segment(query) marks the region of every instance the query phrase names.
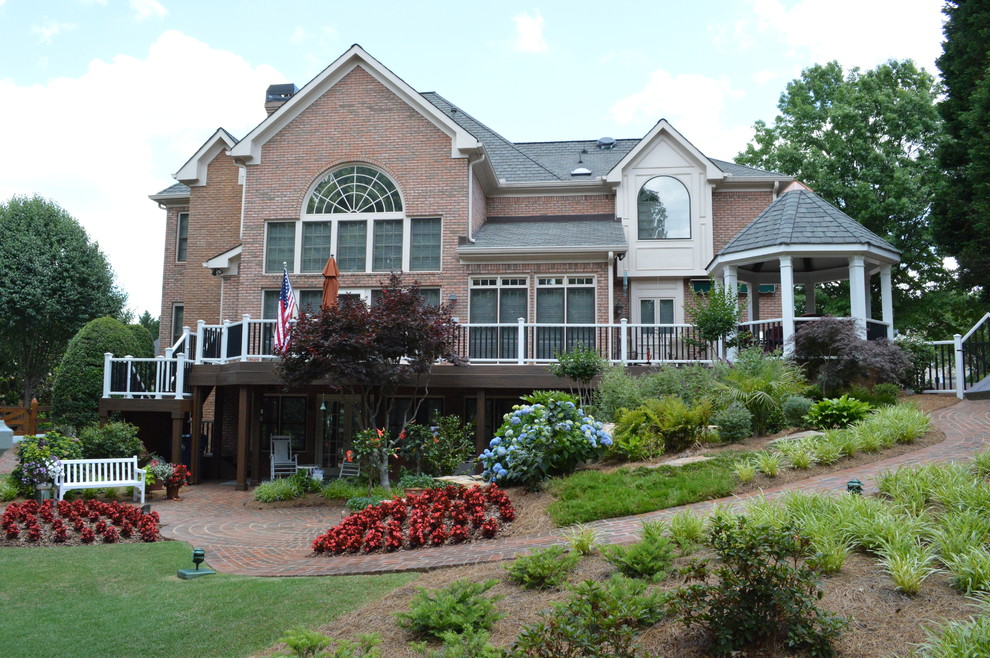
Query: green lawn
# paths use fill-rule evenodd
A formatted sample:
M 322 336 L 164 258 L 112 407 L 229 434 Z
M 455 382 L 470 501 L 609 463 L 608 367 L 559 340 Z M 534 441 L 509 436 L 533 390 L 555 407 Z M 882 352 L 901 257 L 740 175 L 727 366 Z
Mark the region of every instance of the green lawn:
M 381 596 L 415 578 L 416 574 L 309 578 L 257 578 L 219 574 L 185 582 L 175 577 L 178 568 L 191 568 L 191 548 L 184 542 L 48 548 L 0 548 L 0 655 L 9 656 L 243 656 L 269 648 L 290 626 L 316 627 Z
M 553 480 L 549 483 L 549 490 L 555 498 L 548 511 L 557 527 L 648 512 L 729 495 L 739 483 L 733 472 L 734 463 L 749 453 L 734 453 L 730 455 L 720 455 L 711 460 L 677 467 L 662 466 L 654 468 L 621 468 L 609 473 L 591 470 L 577 472 L 569 476 Z

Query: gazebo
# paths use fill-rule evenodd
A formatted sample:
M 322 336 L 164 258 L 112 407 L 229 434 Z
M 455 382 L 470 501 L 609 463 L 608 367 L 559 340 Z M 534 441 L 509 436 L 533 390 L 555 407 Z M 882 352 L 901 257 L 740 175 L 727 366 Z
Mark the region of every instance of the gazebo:
M 736 290 L 739 283 L 747 284 L 749 322 L 742 323 L 756 341 L 768 347 L 783 347 L 786 354 L 794 348 L 791 340 L 799 323 L 816 319 L 815 284 L 848 279 L 850 283 L 850 315 L 855 321 L 861 337 L 873 340 L 883 338 L 894 339 L 891 270 L 900 260 L 900 251 L 800 183 L 794 181 L 769 206 L 718 253 L 707 268 L 712 276 L 721 278 L 727 290 Z M 780 309 L 771 309 L 766 320 L 761 312 L 758 289 L 762 285 L 780 285 Z M 881 306 L 880 318 L 875 320 L 871 300 L 871 280 L 874 275 L 879 275 Z M 805 313 L 798 317 L 795 313 L 795 286 L 804 286 Z

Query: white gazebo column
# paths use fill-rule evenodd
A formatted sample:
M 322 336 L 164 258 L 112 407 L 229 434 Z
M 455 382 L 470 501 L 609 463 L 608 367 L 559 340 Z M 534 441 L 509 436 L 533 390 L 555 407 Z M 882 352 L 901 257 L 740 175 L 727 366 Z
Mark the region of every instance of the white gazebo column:
M 747 287 L 747 318 L 749 322 L 753 322 L 756 318 L 754 314 L 754 301 L 757 297 L 753 282 L 748 281 L 744 283 Z
M 872 277 L 868 269 L 864 269 L 864 290 L 865 312 L 865 318 L 868 320 L 873 318 L 871 282 Z
M 725 267 L 723 274 L 723 285 L 726 291 L 731 293 L 736 303 L 736 308 L 738 309 L 738 286 L 737 267 L 734 265 L 729 265 Z M 726 358 L 730 361 L 735 361 L 737 351 L 736 348 L 726 348 Z M 738 311 L 737 312 L 737 322 L 738 320 Z
M 881 265 L 880 273 L 882 319 L 887 325 L 886 331 L 888 340 L 894 340 L 893 312 L 892 297 L 892 269 L 890 264 Z
M 779 260 L 780 264 L 781 301 L 782 309 L 784 352 L 785 356 L 790 356 L 793 352 L 793 336 L 795 332 L 794 307 L 794 286 L 792 256 L 781 256 Z
M 817 313 L 815 284 L 812 282 L 808 282 L 804 285 L 805 297 L 805 313 L 810 316 L 816 315 Z
M 865 264 L 863 256 L 849 256 L 850 305 L 851 315 L 855 321 L 857 332 L 860 338 L 866 339 L 866 328 L 867 308 L 865 296 L 866 285 L 865 280 Z

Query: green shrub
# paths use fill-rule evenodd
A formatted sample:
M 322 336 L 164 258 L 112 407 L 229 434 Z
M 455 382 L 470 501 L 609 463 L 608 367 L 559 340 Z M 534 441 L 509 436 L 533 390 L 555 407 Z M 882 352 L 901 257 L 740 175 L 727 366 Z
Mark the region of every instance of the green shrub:
M 831 643 L 839 634 L 848 621 L 819 610 L 815 604 L 820 594 L 815 572 L 803 562 L 810 554 L 810 540 L 789 524 L 779 528 L 749 524 L 745 518 L 720 515 L 711 520 L 710 542 L 721 563 L 713 569 L 706 562 L 696 562 L 688 568 L 688 577 L 698 583 L 679 588 L 674 594 L 676 609 L 687 626 L 700 625 L 708 632 L 714 653 L 727 654 L 747 648 L 782 643 L 797 649 L 808 649 L 816 655 L 832 655 Z
M 934 361 L 936 354 L 934 346 L 918 336 L 908 336 L 903 334 L 896 339 L 896 344 L 907 357 L 909 362 L 909 371 L 904 382 L 905 386 L 917 392 L 933 388 L 933 383 L 929 380 L 927 375 L 929 366 Z
M 538 392 L 523 399 L 530 404 L 517 405 L 511 413 L 505 414 L 503 423 L 486 449 L 479 457 L 484 469 L 482 476 L 490 481 L 502 484 L 523 484 L 532 489 L 537 489 L 548 476 L 569 474 L 583 461 L 598 457 L 613 440 L 602 428 L 602 424 L 584 413 L 574 402 L 573 396 L 556 392 Z
M 143 443 L 138 437 L 138 426 L 125 422 L 109 422 L 102 426 L 96 425 L 91 425 L 82 429 L 79 434 L 79 439 L 82 445 L 83 458 L 90 459 L 115 458 L 123 458 L 142 455 L 145 451 Z
M 603 547 L 602 552 L 604 559 L 614 566 L 625 576 L 655 582 L 662 580 L 670 570 L 673 558 L 671 540 L 663 535 L 664 525 L 660 522 L 644 522 L 640 541 L 627 546 L 611 545 Z
M 267 503 L 295 499 L 301 497 L 304 492 L 293 478 L 283 478 L 261 483 L 253 490 L 253 496 L 256 501 Z
M 376 506 L 382 502 L 383 498 L 364 496 L 357 496 L 351 498 L 346 501 L 345 506 L 349 511 L 356 512 L 362 511 L 369 506 Z
M 495 602 L 503 597 L 485 597 L 484 594 L 499 582 L 493 578 L 480 584 L 461 579 L 433 592 L 420 588 L 411 602 L 409 611 L 396 614 L 399 625 L 417 636 L 426 636 L 441 640 L 445 632 L 463 633 L 469 629 L 489 631 L 495 622 L 504 616 L 496 610 Z
M 82 447 L 78 438 L 65 436 L 53 430 L 42 436 L 24 436 L 18 445 L 17 452 L 17 464 L 11 474 L 22 495 L 29 496 L 34 496 L 34 485 L 41 482 L 36 482 L 32 475 L 34 471 L 32 465 L 40 463 L 52 457 L 56 457 L 61 460 L 82 458 Z
M 330 645 L 331 641 L 326 635 L 300 627 L 296 627 L 287 632 L 280 640 L 285 643 L 293 650 L 296 656 L 317 656 L 327 658 L 381 658 L 381 652 L 378 648 L 380 641 L 378 634 L 366 634 L 358 635 L 358 641 L 338 640 L 335 647 L 327 651 L 321 651 Z
M 897 403 L 897 399 L 901 389 L 897 384 L 891 383 L 878 383 L 871 388 L 860 386 L 856 386 L 850 387 L 846 393 L 851 397 L 867 403 L 874 407 L 880 407 L 893 405 Z
M 135 335 L 122 323 L 114 318 L 105 317 L 92 320 L 80 329 L 68 344 L 65 353 L 56 369 L 52 389 L 51 415 L 57 422 L 76 427 L 81 427 L 98 421 L 98 404 L 103 388 L 104 353 L 109 352 L 119 357 L 127 355 L 146 358 L 153 356 L 147 345 L 135 340 Z M 150 386 L 155 382 L 144 382 Z
M 315 493 L 321 491 L 322 487 L 322 482 L 314 478 L 305 471 L 298 471 L 285 479 L 292 482 L 299 490 L 301 495 L 307 493 Z
M 790 427 L 803 428 L 807 425 L 806 416 L 811 407 L 814 405 L 814 401 L 809 398 L 801 396 L 788 396 L 782 404 L 782 411 L 785 423 Z
M 602 420 L 608 422 L 617 421 L 620 410 L 637 408 L 642 405 L 645 400 L 652 396 L 646 389 L 647 377 L 634 376 L 627 373 L 626 369 L 621 366 L 613 366 L 605 370 L 599 381 L 594 394 L 594 408 L 597 416 Z
M 721 364 L 716 367 L 718 380 L 714 390 L 724 405 L 739 401 L 753 414 L 753 430 L 761 435 L 773 432 L 782 427 L 783 419 L 781 407 L 783 400 L 790 396 L 800 394 L 807 387 L 800 366 L 789 360 L 782 358 L 779 353 L 766 354 L 759 346 L 741 350 L 735 363 L 729 365 Z
M 367 496 L 367 485 L 360 482 L 353 478 L 344 478 L 331 481 L 324 485 L 321 492 L 324 498 L 329 500 L 346 502 L 348 499 L 361 496 Z M 391 498 L 395 493 L 392 489 L 381 487 L 373 487 L 371 498 L 386 499 Z
M 649 400 L 637 409 L 623 412 L 616 425 L 611 453 L 632 460 L 653 458 L 665 452 L 679 452 L 693 445 L 706 430 L 712 414 L 712 405 L 705 399 L 690 407 L 675 395 Z
M 400 477 L 396 486 L 401 489 L 416 488 L 431 488 L 438 482 L 431 475 L 416 475 L 408 473 Z
M 674 541 L 683 547 L 703 541 L 704 535 L 704 520 L 700 517 L 686 510 L 676 514 L 671 517 L 670 522 L 671 535 Z
M 435 433 L 433 447 L 428 454 L 427 464 L 428 472 L 437 476 L 444 476 L 453 474 L 459 465 L 475 457 L 475 444 L 474 440 L 475 428 L 473 424 L 466 423 L 457 415 L 437 416 L 434 420 Z
M 872 408 L 869 404 L 850 398 L 846 394 L 838 398 L 831 398 L 820 401 L 811 407 L 807 414 L 808 422 L 814 427 L 820 429 L 827 429 L 844 428 L 863 419 Z
M 0 502 L 7 502 L 13 500 L 17 497 L 19 490 L 18 486 L 12 475 L 0 475 Z
M 429 658 L 504 658 L 505 654 L 501 650 L 491 647 L 488 642 L 489 638 L 489 632 L 469 628 L 461 634 L 449 631 L 442 634 L 443 646 L 438 650 L 430 649 L 426 642 L 410 643 L 411 648 L 418 653 Z
M 744 405 L 738 402 L 734 402 L 713 414 L 712 421 L 718 428 L 719 438 L 724 441 L 735 442 L 744 440 L 752 435 L 752 414 Z
M 549 365 L 549 370 L 554 376 L 568 379 L 576 383 L 576 393 L 582 405 L 587 406 L 593 402 L 592 397 L 593 392 L 592 381 L 606 369 L 608 362 L 597 350 L 584 344 L 578 344 L 571 347 L 564 353 L 555 353 L 556 362 Z M 574 387 L 571 392 L 575 392 Z
M 509 651 L 509 655 L 548 658 L 591 656 L 631 657 L 638 655 L 635 639 L 638 632 L 659 622 L 664 616 L 666 597 L 660 592 L 647 593 L 645 582 L 615 577 L 605 582 L 586 581 L 571 588 L 571 594 L 564 602 L 556 603 L 550 611 L 541 613 L 542 621 L 524 628 Z
M 581 559 L 581 554 L 577 552 L 569 552 L 562 545 L 543 549 L 536 549 L 529 555 L 516 558 L 511 564 L 506 567 L 511 580 L 517 583 L 525 589 L 546 589 L 558 586 L 563 583 L 570 572 Z

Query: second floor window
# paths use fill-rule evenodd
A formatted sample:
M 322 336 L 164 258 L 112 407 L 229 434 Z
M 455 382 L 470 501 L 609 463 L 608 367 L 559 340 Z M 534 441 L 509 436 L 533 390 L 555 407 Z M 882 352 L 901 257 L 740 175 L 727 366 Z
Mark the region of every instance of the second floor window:
M 657 176 L 647 181 L 640 190 L 637 198 L 638 240 L 685 239 L 691 238 L 691 219 L 690 200 L 687 188 L 678 180 L 669 176 Z
M 336 257 L 339 269 L 343 272 L 436 271 L 441 270 L 441 219 L 436 217 L 412 218 L 404 216 L 402 200 L 397 187 L 385 174 L 370 167 L 350 165 L 334 170 L 318 182 L 308 198 L 303 215 L 299 220 L 277 220 L 266 223 L 264 272 L 279 273 L 284 262 L 291 273 L 319 273 L 331 255 Z
M 184 262 L 187 260 L 188 234 L 189 212 L 183 212 L 178 214 L 176 245 L 176 262 Z

